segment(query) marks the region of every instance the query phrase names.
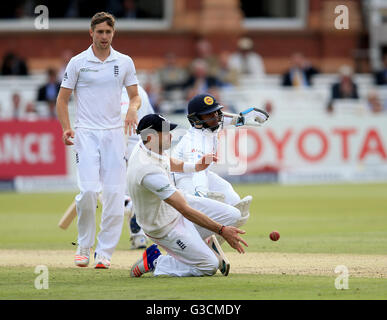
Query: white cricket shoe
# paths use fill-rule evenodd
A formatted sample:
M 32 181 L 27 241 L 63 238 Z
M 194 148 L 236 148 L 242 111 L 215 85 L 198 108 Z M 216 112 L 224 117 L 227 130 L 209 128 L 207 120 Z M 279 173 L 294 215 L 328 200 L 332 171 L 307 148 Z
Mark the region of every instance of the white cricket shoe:
M 95 252 L 94 257 L 94 268 L 97 269 L 109 269 L 111 265 L 110 260 L 107 258 L 101 255 L 100 255 Z
M 90 249 L 92 248 L 85 248 L 78 246 L 75 257 L 75 265 L 79 267 L 86 267 L 89 265 L 90 255 Z

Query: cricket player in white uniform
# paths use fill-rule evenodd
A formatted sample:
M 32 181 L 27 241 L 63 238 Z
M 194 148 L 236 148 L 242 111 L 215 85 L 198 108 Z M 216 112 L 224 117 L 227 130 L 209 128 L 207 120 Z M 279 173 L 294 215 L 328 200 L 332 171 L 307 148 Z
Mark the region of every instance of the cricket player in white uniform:
M 196 163 L 186 163 L 169 157 L 165 151 L 171 147 L 171 136 L 170 131 L 176 127 L 160 115 L 154 114 L 145 116 L 140 120 L 137 130 L 141 135 L 142 140 L 136 147 L 129 160 L 130 173 L 128 177 L 129 192 L 132 199 L 138 223 L 149 237 L 156 243 L 145 250 L 142 256 L 131 268 L 131 276 L 138 277 L 147 272 L 153 271 L 156 276 L 160 275 L 179 276 L 183 277 L 192 276 L 214 275 L 219 268 L 224 275 L 228 275 L 229 265 L 213 234 L 219 234 L 235 249 L 240 253 L 244 253 L 244 249 L 241 244 L 248 245 L 239 235 L 245 232 L 232 226 L 240 217 L 240 211 L 232 206 L 208 198 L 183 195 L 173 184 L 170 172 L 194 172 L 206 169 L 211 162 L 217 160 L 213 154 L 206 154 Z M 161 255 L 157 245 L 161 246 L 167 251 L 168 255 Z M 208 243 L 203 239 L 209 239 Z
M 125 201 L 125 213 L 128 219 L 128 224 L 131 236 L 130 238 L 131 242 L 131 249 L 137 249 L 146 248 L 147 238 L 141 227 L 137 224 L 136 219 L 135 213 L 132 209 L 132 202 L 130 198 L 127 193 Z M 154 110 L 149 100 L 149 98 L 146 92 L 141 85 L 138 85 L 138 91 L 141 98 L 141 107 L 138 111 L 138 119 L 141 120 L 145 115 L 154 113 Z M 136 145 L 140 140 L 140 136 L 136 134 L 131 134 L 133 135 L 127 136 L 126 159 L 128 160 L 133 150 Z M 122 94 L 121 102 L 121 106 L 122 116 L 126 117 L 127 112 L 129 105 L 130 100 L 128 96 L 127 92 L 124 87 Z M 130 171 L 130 167 L 127 167 L 128 175 Z
M 185 162 L 190 162 L 197 161 L 205 154 L 210 152 L 217 153 L 218 137 L 219 131 L 226 125 L 233 125 L 238 127 L 245 124 L 258 125 L 264 122 L 268 119 L 268 114 L 261 110 L 254 108 L 250 108 L 238 115 L 225 113 L 224 115 L 221 110 L 224 107 L 218 103 L 212 95 L 206 94 L 199 94 L 190 100 L 188 104 L 188 119 L 192 126 L 182 138 L 173 150 L 172 155 L 175 158 Z M 241 212 L 241 218 L 235 226 L 239 227 L 245 224 L 249 217 L 249 207 L 252 200 L 252 196 L 247 196 L 242 200 L 235 191 L 230 183 L 212 171 L 210 167 L 205 170 L 200 172 L 186 173 L 173 173 L 173 175 L 177 188 L 192 195 L 208 197 L 228 204 L 238 208 Z M 252 118 L 252 121 L 245 121 Z M 218 242 L 223 242 L 220 238 Z
M 74 145 L 76 156 L 78 185 L 81 192 L 75 197 L 78 216 L 78 247 L 75 257 L 75 266 L 88 267 L 91 248 L 95 245 L 96 221 L 95 216 L 97 204 L 98 193 L 102 191 L 102 215 L 99 233 L 97 237 L 98 243 L 95 249 L 94 260 L 94 268 L 109 268 L 111 257 L 120 238 L 124 215 L 124 200 L 126 183 L 125 178 L 126 172 L 124 132 L 130 134 L 135 130 L 137 123 L 137 111 L 141 105 L 141 101 L 137 87 L 138 82 L 135 67 L 131 58 L 114 50 L 111 46 L 114 33 L 114 17 L 107 13 L 101 12 L 93 16 L 89 32 L 93 42 L 89 48 L 72 58 L 67 66 L 57 100 L 57 113 L 63 129 L 63 140 L 66 145 Z M 121 96 L 123 87 L 127 88 L 127 93 L 130 98 L 130 103 L 125 120 L 124 131 L 121 115 Z M 76 104 L 75 132 L 71 129 L 68 112 L 68 102 L 73 90 Z

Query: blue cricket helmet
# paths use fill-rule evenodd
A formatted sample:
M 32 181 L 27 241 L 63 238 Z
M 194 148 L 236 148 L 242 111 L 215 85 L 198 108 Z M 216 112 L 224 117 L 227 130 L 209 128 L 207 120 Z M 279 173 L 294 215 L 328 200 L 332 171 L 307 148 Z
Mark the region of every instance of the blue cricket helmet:
M 192 126 L 196 126 L 196 127 L 200 126 L 207 127 L 206 122 L 200 118 L 200 114 L 201 115 L 209 114 L 219 110 L 219 116 L 218 122 L 222 122 L 222 114 L 221 110 L 223 106 L 219 104 L 213 96 L 209 94 L 199 94 L 194 97 L 189 101 L 188 106 L 188 113 L 187 117 Z M 215 128 L 210 129 L 218 129 L 219 125 Z

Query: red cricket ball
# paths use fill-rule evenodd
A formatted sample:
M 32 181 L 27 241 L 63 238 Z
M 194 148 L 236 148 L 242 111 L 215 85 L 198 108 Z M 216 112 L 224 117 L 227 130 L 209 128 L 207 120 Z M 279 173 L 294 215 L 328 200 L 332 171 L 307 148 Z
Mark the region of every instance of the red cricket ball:
M 272 231 L 270 234 L 270 238 L 272 241 L 276 241 L 279 240 L 280 236 L 279 232 L 277 231 Z

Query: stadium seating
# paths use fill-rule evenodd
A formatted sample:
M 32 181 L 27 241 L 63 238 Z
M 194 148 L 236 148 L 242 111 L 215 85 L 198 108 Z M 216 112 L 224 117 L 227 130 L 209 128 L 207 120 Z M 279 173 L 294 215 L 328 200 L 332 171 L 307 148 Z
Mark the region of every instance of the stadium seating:
M 337 82 L 338 74 L 321 74 L 314 76 L 312 87 L 299 89 L 281 87 L 281 75 L 276 74 L 257 77 L 246 76 L 241 79 L 238 87 L 228 87 L 220 90 L 220 98 L 223 104 L 233 106 L 238 112 L 252 106 L 263 107 L 268 100 L 273 104 L 272 115 L 291 118 L 306 114 L 313 115 L 317 117 L 326 112 L 326 107 L 330 98 L 330 90 L 332 83 Z M 37 89 L 46 81 L 46 74 L 36 74 L 28 76 L 6 76 L 0 77 L 0 101 L 1 111 L 0 116 L 11 113 L 11 101 L 13 93 L 18 92 L 21 96 L 23 103 L 31 102 L 35 103 L 38 113 L 44 116 L 49 115 L 45 103 L 36 103 Z M 354 79 L 358 86 L 360 99 L 356 101 L 351 100 L 334 102 L 338 112 L 351 114 L 361 112 L 367 112 L 367 96 L 370 91 L 376 91 L 383 101 L 387 101 L 387 86 L 373 86 L 373 79 L 371 74 L 355 74 Z M 185 101 L 178 95 L 162 104 L 162 112 L 172 113 L 179 109 L 184 112 Z M 154 75 L 139 71 L 138 75 L 140 83 L 152 82 L 156 84 L 157 80 Z M 70 114 L 74 113 L 74 108 L 70 108 Z

